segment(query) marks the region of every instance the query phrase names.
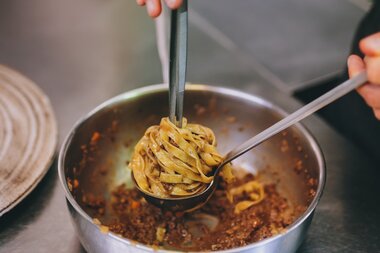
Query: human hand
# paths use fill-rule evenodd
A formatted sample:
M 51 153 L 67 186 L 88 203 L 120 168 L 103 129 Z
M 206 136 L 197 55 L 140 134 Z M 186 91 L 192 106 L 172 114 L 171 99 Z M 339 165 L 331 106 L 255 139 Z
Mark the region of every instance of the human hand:
M 380 120 L 380 32 L 369 36 L 365 38 L 360 41 L 359 46 L 361 50 L 365 55 L 364 60 L 356 55 L 350 55 L 347 62 L 350 79 L 354 76 L 363 71 L 367 71 L 368 82 L 357 89 L 358 93 L 362 96 L 365 101 L 372 109 L 376 118 Z
M 153 18 L 157 17 L 161 14 L 162 8 L 161 4 L 161 0 L 136 0 L 137 4 L 141 6 L 142 6 L 146 5 L 147 11 L 149 16 L 150 16 Z M 164 0 L 164 1 L 168 7 L 172 9 L 176 9 L 181 6 L 183 0 Z

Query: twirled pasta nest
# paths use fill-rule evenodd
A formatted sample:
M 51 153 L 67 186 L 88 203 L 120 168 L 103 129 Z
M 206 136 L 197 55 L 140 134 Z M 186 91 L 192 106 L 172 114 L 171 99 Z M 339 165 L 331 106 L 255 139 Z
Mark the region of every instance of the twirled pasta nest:
M 133 156 L 129 165 L 133 172 L 133 175 L 138 185 L 142 190 L 160 197 L 183 197 L 195 194 L 204 190 L 213 179 L 212 172 L 222 162 L 222 156 L 216 151 L 216 141 L 215 136 L 212 130 L 202 125 L 187 123 L 187 119 L 183 118 L 182 128 L 178 128 L 167 118 L 162 118 L 160 124 L 149 127 L 146 131 L 144 135 L 135 147 Z M 231 182 L 234 178 L 231 167 L 228 163 L 221 171 L 221 175 L 226 182 Z

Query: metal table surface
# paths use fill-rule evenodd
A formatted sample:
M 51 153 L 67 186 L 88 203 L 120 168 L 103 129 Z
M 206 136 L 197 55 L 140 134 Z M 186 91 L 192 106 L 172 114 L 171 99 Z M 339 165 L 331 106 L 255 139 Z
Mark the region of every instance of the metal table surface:
M 134 1 L 122 0 L 64 0 L 2 0 L 0 4 L 0 62 L 16 69 L 36 82 L 49 96 L 55 110 L 60 130 L 59 141 L 60 145 L 76 120 L 105 99 L 136 87 L 161 82 L 162 78 L 155 42 L 153 22 L 146 18 L 145 11 L 135 6 Z M 369 159 L 367 155 L 337 133 L 315 115 L 303 122 L 317 139 L 325 155 L 327 166 L 327 182 L 323 197 L 316 210 L 313 222 L 306 239 L 298 252 L 380 252 L 380 201 L 378 183 L 380 176 L 380 166 Z M 58 182 L 56 164 L 53 164 L 46 176 L 32 193 L 11 211 L 0 218 L 0 253 L 37 252 L 83 252 L 68 215 L 63 192 Z M 190 28 L 189 71 L 188 81 L 231 87 L 261 96 L 275 103 L 290 112 L 301 105 L 263 77 L 261 72 L 248 64 L 245 58 L 222 45 L 193 22 Z

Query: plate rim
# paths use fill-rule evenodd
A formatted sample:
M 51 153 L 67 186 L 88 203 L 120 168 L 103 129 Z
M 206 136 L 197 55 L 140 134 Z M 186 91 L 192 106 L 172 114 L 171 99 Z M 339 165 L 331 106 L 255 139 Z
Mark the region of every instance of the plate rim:
M 23 192 L 18 195 L 14 200 L 10 201 L 8 205 L 0 208 L 0 218 L 9 212 L 27 197 L 37 186 L 45 176 L 51 167 L 57 155 L 58 145 L 58 138 L 59 134 L 57 121 L 54 109 L 49 98 L 45 92 L 33 81 L 29 78 L 18 71 L 3 64 L 0 64 L 0 71 L 6 74 L 12 75 L 24 79 L 29 86 L 33 87 L 34 90 L 40 94 L 43 99 L 44 109 L 49 113 L 51 126 L 53 132 L 51 135 L 53 145 L 51 150 L 47 153 L 48 157 L 45 164 L 41 165 L 40 173 L 32 180 Z

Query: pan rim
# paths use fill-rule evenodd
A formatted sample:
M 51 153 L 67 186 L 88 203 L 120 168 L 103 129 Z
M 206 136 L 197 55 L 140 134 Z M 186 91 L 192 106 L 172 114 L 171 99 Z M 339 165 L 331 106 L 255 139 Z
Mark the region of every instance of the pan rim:
M 106 108 L 122 102 L 128 100 L 147 95 L 167 91 L 168 89 L 168 84 L 155 84 L 131 90 L 111 98 L 103 102 L 78 120 L 67 135 L 60 150 L 58 160 L 58 170 L 59 180 L 64 191 L 66 198 L 74 209 L 84 218 L 93 225 L 97 226 L 89 215 L 81 208 L 72 195 L 67 185 L 64 173 L 64 164 L 67 150 L 71 142 L 77 131 L 87 120 L 100 111 Z M 287 227 L 285 232 L 276 235 L 248 245 L 231 249 L 223 250 L 217 252 L 231 253 L 260 247 L 288 234 L 301 225 L 314 211 L 322 195 L 326 179 L 326 166 L 325 159 L 320 146 L 309 130 L 301 123 L 298 123 L 294 125 L 305 137 L 316 155 L 319 173 L 318 184 L 315 196 L 304 213 L 291 224 Z M 214 86 L 203 84 L 190 84 L 186 86 L 186 90 L 197 91 L 205 91 L 235 97 L 257 103 L 275 111 L 283 117 L 289 115 L 285 110 L 275 104 L 256 95 L 246 93 L 234 89 L 218 86 Z M 177 252 L 163 249 L 158 250 L 148 246 L 120 236 L 110 231 L 107 235 L 125 244 L 132 246 L 151 252 Z

